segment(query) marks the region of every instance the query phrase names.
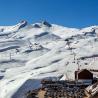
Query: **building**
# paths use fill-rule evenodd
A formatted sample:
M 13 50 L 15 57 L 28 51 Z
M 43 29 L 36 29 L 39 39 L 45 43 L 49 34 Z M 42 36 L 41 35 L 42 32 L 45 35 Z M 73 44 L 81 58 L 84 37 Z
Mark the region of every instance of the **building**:
M 94 98 L 98 98 L 98 82 L 95 83 L 89 86 L 85 89 L 86 95 L 90 97 L 91 98 L 91 97 Z
M 84 83 L 85 85 L 89 85 L 92 84 L 93 79 L 93 75 L 90 71 L 86 69 L 81 69 L 83 70 L 75 71 L 75 80 L 79 81 L 77 82 L 81 82 Z

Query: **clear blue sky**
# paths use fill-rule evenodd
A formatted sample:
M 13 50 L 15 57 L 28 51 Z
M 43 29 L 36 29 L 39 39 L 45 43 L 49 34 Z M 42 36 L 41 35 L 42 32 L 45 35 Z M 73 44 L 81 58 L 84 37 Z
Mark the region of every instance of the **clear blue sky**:
M 22 19 L 29 21 L 31 23 L 33 23 L 42 20 L 46 20 L 50 22 L 51 23 L 55 23 L 61 25 L 63 25 L 69 27 L 74 27 L 81 28 L 87 26 L 94 25 L 98 25 L 98 0 L 0 0 L 0 25 L 11 25 L 15 24 L 21 20 L 24 20 Z

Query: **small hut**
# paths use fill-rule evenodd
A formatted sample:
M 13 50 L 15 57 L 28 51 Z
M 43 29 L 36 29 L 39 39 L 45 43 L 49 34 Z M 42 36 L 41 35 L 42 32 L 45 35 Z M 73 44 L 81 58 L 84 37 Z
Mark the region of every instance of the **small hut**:
M 75 80 L 78 80 L 76 81 L 81 82 L 87 85 L 93 84 L 92 83 L 93 79 L 93 75 L 90 71 L 86 69 L 82 69 L 82 70 L 75 71 Z

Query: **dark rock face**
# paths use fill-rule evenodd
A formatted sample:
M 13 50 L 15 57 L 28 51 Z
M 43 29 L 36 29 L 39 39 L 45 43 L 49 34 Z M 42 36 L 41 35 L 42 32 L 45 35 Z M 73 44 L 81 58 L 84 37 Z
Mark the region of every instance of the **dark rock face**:
M 48 27 L 52 27 L 53 26 L 46 21 L 43 21 L 42 24 L 48 26 Z
M 36 28 L 41 28 L 40 25 L 36 24 L 34 24 L 33 27 Z
M 84 35 L 86 36 L 90 36 L 95 37 L 96 35 L 95 29 L 93 29 L 92 32 L 85 32 Z
M 0 76 L 0 81 L 1 79 L 5 76 Z
M 24 20 L 20 22 L 22 24 L 19 26 L 19 30 L 20 29 L 24 27 L 28 24 L 26 20 L 25 22 Z
M 0 31 L 1 32 L 5 31 L 4 30 L 4 29 L 3 27 Z

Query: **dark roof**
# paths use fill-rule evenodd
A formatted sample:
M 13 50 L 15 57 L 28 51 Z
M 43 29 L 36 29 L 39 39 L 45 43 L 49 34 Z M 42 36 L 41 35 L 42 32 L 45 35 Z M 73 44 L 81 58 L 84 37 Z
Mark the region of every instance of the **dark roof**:
M 80 69 L 82 70 L 78 70 L 77 73 L 81 73 L 83 71 L 87 71 L 92 74 L 94 74 L 92 72 L 86 69 Z

